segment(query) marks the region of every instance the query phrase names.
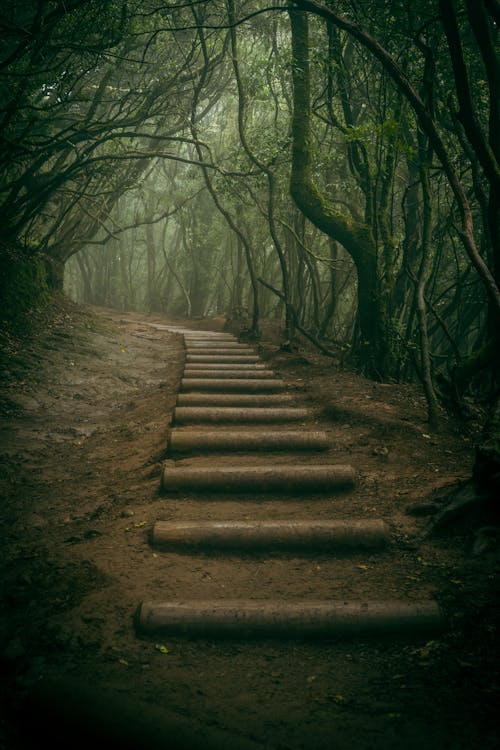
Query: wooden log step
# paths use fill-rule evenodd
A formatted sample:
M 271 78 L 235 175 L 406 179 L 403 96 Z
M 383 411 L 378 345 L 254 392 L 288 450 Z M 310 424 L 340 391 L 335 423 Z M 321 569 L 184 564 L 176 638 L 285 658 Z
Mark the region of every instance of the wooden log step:
M 200 349 L 186 348 L 186 356 L 193 355 L 197 355 L 226 356 L 256 356 L 252 350 L 234 349 L 232 350 L 227 348 L 219 349 L 213 349 L 209 347 L 198 348 Z
M 175 406 L 173 420 L 177 424 L 190 424 L 204 422 L 226 424 L 230 422 L 235 423 L 252 423 L 256 424 L 280 422 L 304 421 L 311 416 L 311 412 L 307 409 L 295 407 L 216 407 L 185 407 Z
M 184 336 L 185 340 L 202 341 L 227 341 L 238 342 L 238 338 L 232 334 L 224 333 L 213 333 L 209 335 L 204 334 L 199 332 L 190 332 L 184 331 Z
M 219 361 L 206 363 L 202 362 L 194 362 L 188 361 L 185 365 L 185 369 L 198 371 L 208 369 L 213 370 L 217 370 L 221 372 L 225 370 L 236 370 L 243 373 L 243 377 L 246 371 L 252 372 L 253 371 L 266 371 L 266 365 L 258 362 L 245 363 L 223 362 Z M 268 369 L 267 372 L 271 372 Z
M 330 445 L 327 433 L 322 431 L 293 430 L 241 430 L 171 429 L 168 434 L 167 445 L 169 453 L 189 453 L 203 451 L 225 451 L 229 452 L 254 451 L 294 451 L 327 450 Z
M 139 632 L 146 635 L 158 634 L 185 635 L 200 637 L 237 637 L 324 638 L 417 636 L 433 634 L 443 629 L 443 616 L 438 604 L 433 599 L 416 602 L 400 601 L 315 601 L 303 600 L 293 601 L 241 599 L 216 600 L 191 600 L 142 602 L 136 616 L 136 627 Z
M 229 334 L 223 334 L 219 332 L 215 332 L 203 331 L 192 329 L 188 329 L 184 328 L 184 329 L 177 331 L 181 334 L 186 338 L 191 338 L 203 340 L 208 340 L 206 339 L 214 340 L 218 339 L 231 340 L 235 339 Z
M 294 403 L 293 397 L 287 394 L 271 393 L 264 393 L 260 394 L 256 393 L 249 394 L 243 393 L 218 393 L 188 392 L 178 394 L 177 401 L 177 406 L 208 406 L 261 407 L 284 406 L 290 405 Z
M 193 377 L 184 377 L 181 381 L 180 386 L 180 390 L 184 392 L 192 391 L 235 392 L 275 392 L 285 389 L 285 382 L 277 378 L 265 380 L 253 380 L 244 378 L 234 379 L 226 379 L 222 377 L 213 380 Z
M 265 364 L 261 362 L 259 357 L 255 355 L 210 355 L 186 354 L 186 363 L 193 364 L 198 363 L 214 365 L 231 364 L 257 364 L 264 369 Z
M 193 377 L 200 378 L 221 378 L 240 379 L 243 377 L 249 379 L 268 379 L 274 377 L 274 372 L 266 369 L 231 369 L 227 366 L 222 369 L 203 369 L 191 368 L 189 365 L 185 367 L 183 374 L 185 378 Z
M 185 344 L 186 350 L 190 353 L 200 353 L 210 354 L 219 353 L 232 354 L 236 353 L 247 354 L 255 354 L 255 349 L 249 346 L 235 342 L 201 342 L 200 343 L 190 342 Z
M 231 350 L 236 350 L 241 349 L 249 352 L 255 354 L 255 349 L 247 346 L 246 344 L 238 342 L 237 339 L 188 339 L 184 338 L 184 348 L 190 350 L 206 349 L 215 350 L 227 348 Z
M 214 340 L 216 339 L 232 341 L 237 341 L 237 337 L 232 334 L 223 332 L 207 331 L 203 331 L 172 325 L 164 324 L 148 323 L 147 325 L 157 330 L 179 334 L 184 336 L 184 338 L 190 338 L 203 340 L 207 339 Z
M 320 465 L 281 464 L 237 465 L 220 467 L 190 466 L 180 465 L 173 461 L 165 461 L 163 470 L 161 487 L 164 492 L 191 490 L 210 490 L 227 492 L 238 491 L 259 492 L 263 491 L 282 492 L 323 492 L 351 489 L 355 483 L 355 472 L 351 466 L 326 464 Z
M 145 324 L 150 327 L 156 329 L 154 330 L 164 331 L 172 333 L 181 333 L 185 329 L 181 329 L 177 326 L 173 326 L 168 324 L 162 324 L 150 322 Z
M 382 548 L 389 542 L 389 528 L 382 520 L 374 519 L 365 520 L 325 520 L 319 521 L 299 520 L 249 521 L 157 521 L 152 529 L 152 545 L 159 548 L 197 547 L 246 551 L 266 551 L 270 549 L 284 549 L 326 551 L 332 553 Z

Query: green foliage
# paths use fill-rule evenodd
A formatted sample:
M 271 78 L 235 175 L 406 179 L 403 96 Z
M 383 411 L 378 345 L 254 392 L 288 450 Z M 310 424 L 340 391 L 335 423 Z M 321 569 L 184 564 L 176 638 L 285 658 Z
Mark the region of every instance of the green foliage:
M 79 301 L 184 315 L 220 313 L 253 304 L 244 244 L 216 209 L 197 163 L 200 153 L 219 203 L 247 241 L 254 273 L 276 288 L 282 288 L 277 245 L 283 245 L 292 303 L 307 330 L 332 333 L 340 346 L 355 352 L 356 337 L 367 350 L 360 314 L 375 338 L 384 337 L 380 369 L 406 379 L 418 375 L 419 339 L 414 297 L 422 258 L 422 171 L 428 168 L 432 203 L 426 299 L 433 370 L 439 374 L 483 341 L 487 324 L 485 298 L 455 231 L 460 217 L 437 155 L 427 150 L 412 109 L 374 55 L 347 32 L 309 13 L 311 33 L 307 57 L 310 74 L 311 122 L 306 144 L 322 215 L 342 223 L 336 246 L 294 207 L 289 194 L 292 77 L 306 70 L 292 63 L 288 14 L 267 12 L 236 26 L 240 92 L 235 81 L 225 2 L 169 3 L 92 0 L 6 1 L 0 13 L 6 43 L 0 67 L 0 183 L 0 208 L 4 244 L 43 248 L 46 256 L 9 251 L 0 263 L 2 302 L 0 320 L 30 321 L 48 302 L 52 276 L 62 265 L 43 262 L 49 257 L 68 259 L 67 286 Z M 492 253 L 487 217 L 487 183 L 456 114 L 460 104 L 439 6 L 434 0 L 415 0 L 411 7 L 388 0 L 322 2 L 368 31 L 391 56 L 431 109 L 431 114 L 472 207 L 478 244 L 489 263 Z M 479 130 L 487 128 L 492 97 L 484 62 L 468 20 L 468 4 L 456 2 L 462 49 L 471 84 L 471 99 Z M 259 291 L 261 315 L 282 314 L 283 304 L 264 287 Z M 234 0 L 235 15 L 239 20 L 259 5 L 248 0 Z M 380 326 L 371 326 L 370 303 L 379 306 Z M 343 249 L 353 240 L 358 268 Z M 373 251 L 365 254 L 367 232 L 373 235 Z M 367 291 L 358 296 L 359 271 Z M 430 55 L 434 65 L 427 76 L 425 62 Z M 274 181 L 271 204 L 268 176 Z

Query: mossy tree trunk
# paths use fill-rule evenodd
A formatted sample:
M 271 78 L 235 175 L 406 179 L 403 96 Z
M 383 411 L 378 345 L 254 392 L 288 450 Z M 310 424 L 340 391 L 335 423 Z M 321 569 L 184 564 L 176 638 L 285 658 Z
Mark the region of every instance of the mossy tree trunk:
M 25 249 L 6 246 L 0 254 L 0 331 L 7 331 L 16 335 L 24 335 L 29 332 L 39 316 L 50 307 L 52 296 L 51 292 L 60 288 L 59 284 L 61 268 L 53 266 L 47 262 L 47 257 L 41 253 L 28 253 Z
M 313 224 L 343 246 L 353 259 L 356 267 L 358 280 L 357 307 L 357 328 L 359 332 L 359 340 L 356 345 L 356 351 L 367 374 L 377 377 L 384 377 L 388 375 L 390 352 L 387 339 L 387 331 L 379 291 L 376 243 L 370 226 L 338 211 L 321 193 L 312 176 L 310 79 L 309 66 L 309 42 L 308 21 L 306 13 L 291 9 L 290 16 L 292 33 L 293 71 L 293 88 L 294 102 L 292 128 L 292 165 L 290 183 L 291 194 L 298 207 Z

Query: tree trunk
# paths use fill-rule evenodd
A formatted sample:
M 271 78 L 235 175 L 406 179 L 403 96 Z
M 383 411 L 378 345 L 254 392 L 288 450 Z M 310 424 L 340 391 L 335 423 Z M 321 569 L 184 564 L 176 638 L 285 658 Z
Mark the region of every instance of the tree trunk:
M 473 215 L 466 191 L 456 170 L 453 160 L 430 112 L 394 58 L 378 42 L 373 36 L 355 23 L 337 13 L 329 7 L 315 0 L 293 0 L 298 7 L 318 15 L 346 31 L 366 47 L 383 66 L 403 95 L 411 104 L 422 130 L 429 137 L 429 142 L 442 166 L 454 195 L 460 213 L 461 227 L 459 235 L 465 250 L 485 287 L 490 302 L 497 315 L 500 314 L 500 289 L 493 273 L 480 254 L 475 240 Z
M 430 243 L 432 226 L 431 221 L 432 212 L 431 203 L 429 178 L 427 165 L 423 164 L 421 170 L 421 182 L 423 194 L 423 219 L 421 261 L 416 292 L 416 303 L 420 332 L 420 352 L 423 386 L 427 403 L 429 424 L 432 429 L 437 428 L 439 411 L 438 402 L 433 384 L 427 321 L 427 310 L 425 298 L 425 289 L 429 271 Z
M 375 241 L 370 226 L 338 212 L 322 195 L 313 180 L 312 171 L 310 116 L 309 36 L 307 15 L 300 11 L 290 10 L 292 34 L 294 106 L 292 128 L 292 168 L 290 182 L 291 195 L 300 209 L 312 223 L 343 246 L 351 256 L 356 266 L 358 279 L 358 297 L 357 320 L 359 335 L 357 353 L 367 374 L 377 377 L 384 377 L 387 373 L 388 348 L 385 333 L 385 324 L 380 306 L 377 272 L 377 257 Z
M 224 218 L 231 229 L 239 238 L 244 248 L 246 261 L 251 283 L 253 300 L 252 321 L 250 332 L 251 337 L 258 339 L 260 335 L 259 324 L 259 318 L 260 314 L 259 305 L 258 282 L 250 245 L 245 235 L 237 225 L 229 212 L 223 206 L 211 181 L 207 167 L 203 163 L 203 153 L 198 140 L 196 124 L 196 112 L 207 73 L 208 56 L 203 28 L 200 23 L 197 30 L 201 45 L 204 58 L 206 63 L 196 87 L 192 101 L 190 124 L 191 134 L 195 142 L 196 152 L 201 164 L 201 168 L 205 183 L 215 205 Z M 196 11 L 192 10 L 196 19 Z
M 83 300 L 84 304 L 92 304 L 93 300 L 93 291 L 86 256 L 84 252 L 80 252 L 75 255 L 76 259 L 83 283 Z
M 45 264 L 47 285 L 51 291 L 62 292 L 63 290 L 64 276 L 64 262 L 53 256 L 45 255 L 44 258 Z

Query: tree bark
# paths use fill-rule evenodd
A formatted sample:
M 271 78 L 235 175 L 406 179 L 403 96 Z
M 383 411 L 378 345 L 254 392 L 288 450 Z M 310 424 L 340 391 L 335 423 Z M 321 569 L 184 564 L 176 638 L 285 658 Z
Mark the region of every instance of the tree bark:
M 298 207 L 313 224 L 342 245 L 352 257 L 356 266 L 358 278 L 358 302 L 357 317 L 360 335 L 358 350 L 362 363 L 368 374 L 381 378 L 386 374 L 387 352 L 384 321 L 381 314 L 377 272 L 377 257 L 375 241 L 369 224 L 362 223 L 340 213 L 323 197 L 312 177 L 312 165 L 310 120 L 311 114 L 309 60 L 309 39 L 307 14 L 291 8 L 290 15 L 292 34 L 294 106 L 292 128 L 292 167 L 290 181 L 291 194 Z
M 215 205 L 233 232 L 237 235 L 243 246 L 252 289 L 253 307 L 250 334 L 255 338 L 259 338 L 260 334 L 259 325 L 259 319 L 260 315 L 259 304 L 258 282 L 254 266 L 251 247 L 245 235 L 237 225 L 230 213 L 222 204 L 212 184 L 207 167 L 203 163 L 203 155 L 198 139 L 196 125 L 196 113 L 198 102 L 205 79 L 208 62 L 208 55 L 203 30 L 200 24 L 197 30 L 206 64 L 194 93 L 192 105 L 190 125 L 191 133 L 195 142 L 196 153 L 200 162 L 205 184 Z M 196 19 L 196 11 L 192 9 L 194 14 Z
M 293 339 L 293 318 L 290 307 L 291 298 L 289 273 L 285 255 L 278 236 L 274 214 L 274 209 L 276 186 L 276 181 L 273 171 L 255 156 L 247 141 L 245 127 L 246 97 L 239 69 L 237 40 L 235 23 L 234 0 L 227 0 L 228 16 L 230 27 L 230 36 L 233 68 L 238 92 L 238 128 L 240 140 L 245 152 L 252 163 L 267 176 L 268 188 L 267 215 L 271 237 L 277 252 L 281 271 L 284 296 L 285 314 L 285 330 L 284 335 L 287 343 Z
M 394 58 L 381 46 L 377 40 L 364 29 L 325 5 L 314 0 L 295 0 L 293 6 L 320 16 L 346 31 L 366 47 L 383 66 L 412 107 L 422 129 L 427 135 L 434 151 L 442 166 L 454 195 L 461 217 L 461 229 L 459 233 L 463 246 L 487 291 L 489 301 L 496 315 L 500 315 L 500 288 L 494 274 L 481 256 L 475 241 L 473 216 L 466 192 L 435 122 L 427 107 Z
M 433 429 L 437 428 L 439 411 L 438 402 L 433 384 L 428 331 L 427 320 L 427 308 L 425 298 L 425 289 L 429 271 L 430 243 L 432 226 L 431 221 L 432 213 L 428 167 L 424 163 L 421 168 L 421 181 L 423 197 L 423 218 L 421 260 L 416 293 L 416 303 L 420 332 L 420 353 L 423 385 L 427 403 L 429 426 Z

